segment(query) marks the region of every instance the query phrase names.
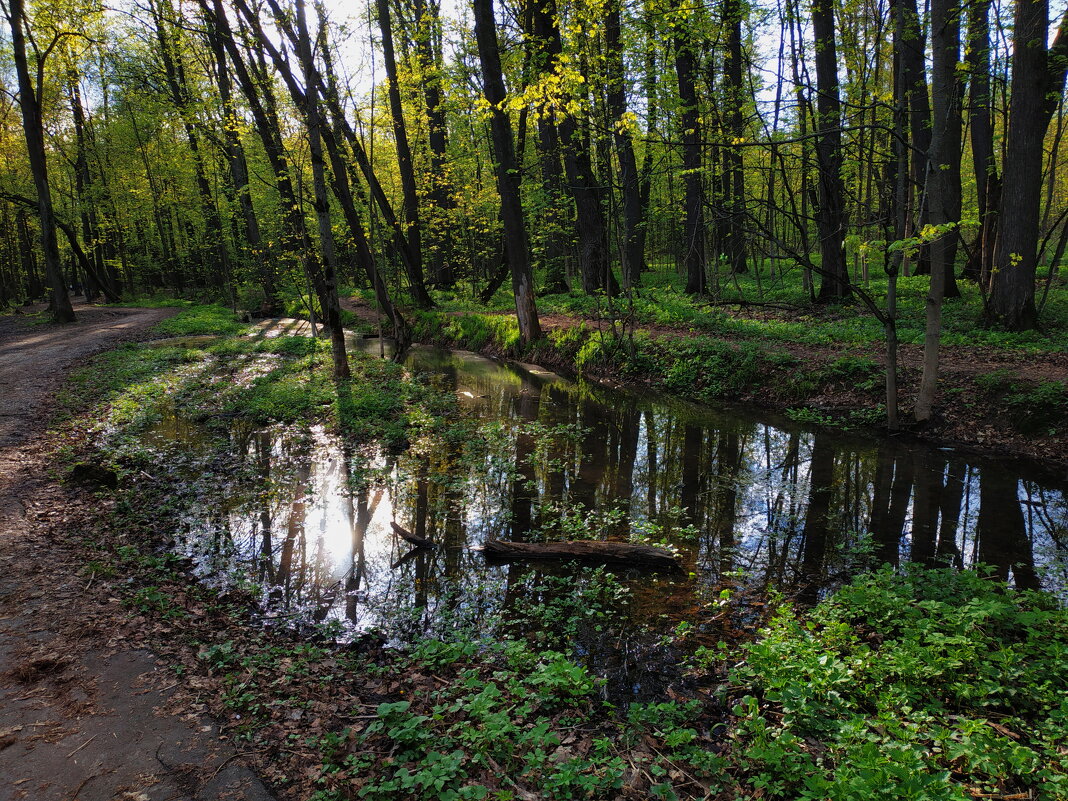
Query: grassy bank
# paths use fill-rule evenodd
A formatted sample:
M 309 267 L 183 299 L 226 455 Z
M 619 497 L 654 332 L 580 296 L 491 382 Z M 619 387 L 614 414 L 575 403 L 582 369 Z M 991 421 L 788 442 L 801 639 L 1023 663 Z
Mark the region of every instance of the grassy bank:
M 837 428 L 885 428 L 886 420 L 883 356 L 879 345 L 868 343 L 850 347 L 839 338 L 833 342 L 787 330 L 775 336 L 773 323 L 745 323 L 749 333 L 736 337 L 735 322 L 723 323 L 724 315 L 716 314 L 718 328 L 666 329 L 623 326 L 622 321 L 555 319 L 539 343 L 523 346 L 514 315 L 443 309 L 412 314 L 415 341 L 462 348 L 537 364 L 610 382 L 643 385 L 700 403 L 740 402 L 783 411 L 802 422 Z M 1043 357 L 1029 351 L 1032 334 L 1024 334 L 987 353 L 944 351 L 936 418 L 915 433 L 930 440 L 986 451 L 1062 463 L 1068 450 L 1068 387 L 1063 360 L 1050 341 L 1042 341 L 1052 349 Z M 900 414 L 903 427 L 907 429 L 920 374 L 919 348 L 903 356 L 898 372 Z M 990 333 L 991 339 L 1008 335 Z
M 209 500 L 256 467 L 229 446 L 235 422 L 305 431 L 323 427 L 350 443 L 356 459 L 361 447 L 415 441 L 427 427 L 471 437 L 451 398 L 408 376 L 397 366 L 353 354 L 354 379 L 339 386 L 329 380 L 325 344 L 299 337 L 253 338 L 223 308 L 188 308 L 166 323 L 171 342 L 128 346 L 103 355 L 72 378 L 61 404 L 65 430 L 89 431 L 78 450 L 62 453 L 65 460 L 90 460 L 116 472 L 117 490 L 100 489 L 113 507 L 105 525 L 84 533 L 85 574 L 99 593 L 123 598 L 126 631 L 169 661 L 188 708 L 211 711 L 284 799 L 541 799 L 687 798 L 866 799 L 1068 798 L 1068 614 L 1041 593 L 1018 593 L 983 575 L 913 568 L 868 574 L 807 612 L 773 598 L 774 618 L 748 642 L 686 650 L 686 681 L 647 704 L 610 704 L 575 652 L 571 633 L 582 627 L 615 626 L 610 598 L 624 591 L 610 573 L 584 570 L 544 591 L 553 603 L 523 604 L 525 618 L 470 623 L 459 617 L 438 636 L 417 639 L 406 649 L 387 648 L 374 632 L 338 643 L 334 626 L 265 627 L 257 614 L 264 589 L 252 575 L 221 583 L 196 581 L 193 564 L 172 548 L 190 499 Z M 710 343 L 659 367 L 681 392 L 696 380 L 706 392 L 728 392 L 775 362 L 774 354 L 725 355 Z M 643 353 L 602 352 L 597 332 L 562 332 L 550 345 L 581 364 L 632 364 Z M 447 336 L 486 337 L 481 346 L 516 347 L 503 318 L 460 316 Z M 173 416 L 200 422 L 203 439 L 169 444 L 152 433 Z M 698 374 L 682 373 L 692 359 L 709 360 Z M 851 377 L 865 369 L 848 362 L 836 368 Z M 538 360 L 544 350 L 512 354 Z
M 655 325 L 730 338 L 805 344 L 820 347 L 850 347 L 881 344 L 884 336 L 883 327 L 859 299 L 845 304 L 814 305 L 802 286 L 800 270 L 789 271 L 784 277 L 769 275 L 765 266 L 759 278 L 753 270 L 722 284 L 712 298 L 697 298 L 684 293 L 684 278 L 664 269 L 646 274 L 633 294 L 610 298 L 578 292 L 544 295 L 537 299 L 540 314 L 588 318 L 630 318 L 639 325 Z M 984 324 L 984 300 L 974 283 L 960 281 L 961 297 L 944 301 L 942 344 L 951 347 L 980 347 L 1025 353 L 1068 352 L 1068 281 L 1054 280 L 1036 330 L 1016 333 L 998 330 Z M 928 276 L 900 277 L 897 289 L 897 330 L 901 344 L 923 345 Z M 440 310 L 448 312 L 509 312 L 515 310 L 508 288 L 501 288 L 487 304 L 476 304 L 460 291 L 435 294 Z M 880 309 L 886 306 L 887 278 L 879 271 L 874 271 L 870 281 L 857 285 Z

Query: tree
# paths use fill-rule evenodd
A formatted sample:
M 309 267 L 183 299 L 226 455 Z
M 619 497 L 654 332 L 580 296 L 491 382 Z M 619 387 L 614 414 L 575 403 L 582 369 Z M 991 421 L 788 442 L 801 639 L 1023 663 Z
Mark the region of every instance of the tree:
M 697 91 L 697 53 L 693 36 L 686 23 L 686 16 L 693 10 L 684 10 L 679 0 L 673 0 L 671 8 L 674 19 L 674 34 L 672 42 L 675 56 L 675 68 L 680 102 L 679 123 L 681 128 L 683 177 L 685 187 L 683 243 L 683 262 L 685 267 L 687 294 L 702 295 L 706 292 L 707 278 L 705 264 L 704 193 L 702 167 L 702 133 L 700 109 Z
M 11 32 L 15 64 L 19 88 L 19 98 L 28 158 L 36 190 L 42 249 L 44 253 L 46 278 L 51 290 L 50 309 L 55 322 L 74 322 L 76 318 L 67 291 L 62 270 L 56 234 L 57 224 L 48 172 L 40 91 L 43 86 L 46 59 L 62 37 L 68 35 L 58 31 L 43 51 L 35 47 L 36 65 L 36 81 L 31 77 L 26 45 L 26 30 L 28 23 L 25 15 L 24 0 L 8 0 L 6 12 Z
M 406 225 L 405 231 L 414 265 L 409 273 L 410 289 L 414 299 L 421 308 L 428 308 L 434 305 L 425 288 L 422 261 L 421 234 L 415 174 L 403 111 L 396 60 L 394 52 L 392 28 L 388 0 L 377 0 L 378 21 L 382 37 L 382 53 L 387 75 L 387 90 L 390 107 L 393 135 L 397 156 L 397 164 L 401 177 Z
M 613 126 L 613 137 L 619 168 L 619 184 L 621 188 L 624 225 L 622 254 L 624 283 L 629 287 L 639 286 L 644 262 L 644 245 L 645 210 L 642 203 L 637 163 L 627 115 L 627 87 L 623 55 L 621 1 L 609 0 L 605 9 L 605 43 L 608 74 L 607 100 Z
M 957 232 L 961 211 L 960 152 L 961 132 L 961 114 L 956 73 L 959 60 L 960 38 L 959 7 L 954 7 L 953 0 L 932 0 L 932 79 L 934 120 L 929 155 L 930 160 L 929 199 L 931 223 L 942 231 L 934 240 L 932 248 L 930 287 L 926 304 L 926 319 L 923 372 L 915 409 L 916 421 L 923 422 L 931 418 L 938 379 L 942 303 L 947 291 L 948 281 L 952 281 L 958 237 Z
M 1043 153 L 1043 141 L 1059 99 L 1063 93 L 1068 60 L 1068 10 L 1062 20 L 1052 46 L 1047 50 L 1048 0 L 1018 0 L 1015 7 L 1011 91 L 1005 160 L 1013 168 L 1005 172 L 999 217 L 999 231 L 994 256 L 988 313 L 992 321 L 1010 330 L 1027 330 L 1036 326 L 1035 284 L 1040 226 Z
M 501 200 L 501 216 L 504 228 L 506 253 L 510 269 L 520 335 L 524 344 L 540 339 L 541 333 L 534 297 L 527 236 L 520 194 L 519 182 L 510 122 L 504 108 L 506 93 L 502 72 L 492 0 L 474 0 L 475 33 L 483 79 L 483 90 L 489 109 L 492 142 L 494 154 L 496 180 Z
M 337 293 L 336 276 L 336 259 L 322 147 L 321 111 L 319 105 L 320 88 L 317 74 L 314 68 L 311 39 L 307 22 L 304 0 L 296 0 L 297 41 L 298 55 L 305 80 L 304 113 L 308 136 L 314 188 L 314 203 L 320 238 L 320 247 L 323 257 L 323 276 L 326 293 L 324 308 L 327 325 L 330 329 L 335 379 L 346 379 L 350 377 L 350 373 Z
M 834 13 L 832 0 L 812 0 L 812 20 L 816 51 L 815 60 L 817 84 L 816 150 L 819 180 L 818 189 L 819 208 L 816 215 L 820 243 L 822 281 L 817 299 L 824 302 L 851 296 L 851 290 L 843 246 L 845 234 L 844 183 L 842 177 L 842 128 Z

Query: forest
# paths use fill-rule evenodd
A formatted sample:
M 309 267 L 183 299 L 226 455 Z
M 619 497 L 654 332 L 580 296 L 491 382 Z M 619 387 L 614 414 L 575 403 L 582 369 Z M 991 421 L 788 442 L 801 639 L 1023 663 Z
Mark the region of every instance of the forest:
M 573 0 L 373 0 L 359 5 L 320 0 L 0 0 L 0 758 L 0 779 L 20 798 L 428 799 L 1068 799 L 1068 159 L 1068 11 L 1043 0 Z

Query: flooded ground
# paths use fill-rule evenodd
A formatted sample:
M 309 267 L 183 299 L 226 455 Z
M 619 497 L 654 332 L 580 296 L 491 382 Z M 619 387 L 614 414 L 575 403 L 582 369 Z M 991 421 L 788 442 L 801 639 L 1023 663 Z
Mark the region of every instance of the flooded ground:
M 1046 588 L 1064 597 L 1068 586 L 1068 511 L 1064 480 L 947 451 L 810 429 L 779 417 L 734 409 L 697 407 L 662 397 L 574 382 L 533 366 L 499 362 L 473 354 L 419 347 L 408 356 L 407 367 L 455 394 L 470 420 L 446 436 L 424 435 L 398 454 L 360 451 L 319 431 L 231 429 L 231 448 L 244 468 L 221 497 L 200 498 L 186 508 L 178 547 L 213 581 L 243 575 L 263 588 L 263 613 L 271 624 L 328 623 L 344 638 L 370 632 L 398 643 L 423 635 L 504 626 L 553 629 L 553 614 L 601 605 L 621 624 L 612 631 L 571 621 L 566 641 L 618 689 L 642 697 L 662 690 L 663 664 L 678 660 L 676 649 L 729 636 L 759 623 L 769 589 L 810 603 L 862 570 L 884 563 L 990 564 L 997 575 L 1022 588 Z M 667 543 L 677 549 L 685 571 L 675 576 L 614 569 L 610 575 L 561 565 L 489 564 L 477 548 L 493 538 L 519 540 L 599 538 Z M 197 424 L 171 418 L 152 432 L 161 441 L 196 443 Z M 436 548 L 413 549 L 393 533 L 392 523 L 433 541 Z M 380 344 L 368 339 L 363 347 L 377 356 Z

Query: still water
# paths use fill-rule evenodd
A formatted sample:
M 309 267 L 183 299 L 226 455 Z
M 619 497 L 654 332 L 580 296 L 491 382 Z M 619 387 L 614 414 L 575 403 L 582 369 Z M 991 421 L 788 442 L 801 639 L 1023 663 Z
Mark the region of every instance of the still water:
M 601 538 L 669 542 L 678 550 L 684 570 L 679 576 L 615 571 L 626 593 L 616 600 L 619 615 L 657 636 L 660 650 L 681 623 L 699 633 L 737 631 L 758 621 L 769 588 L 811 603 L 864 568 L 910 561 L 961 567 L 984 563 L 1018 588 L 1046 588 L 1064 597 L 1068 586 L 1068 510 L 1064 477 L 933 448 L 811 429 L 770 413 L 726 407 L 698 407 L 651 394 L 574 382 L 537 367 L 493 360 L 470 353 L 415 347 L 406 367 L 454 394 L 470 419 L 459 435 L 418 437 L 401 454 L 359 451 L 319 431 L 300 436 L 281 430 L 232 429 L 232 447 L 247 474 L 224 499 L 207 498 L 187 510 L 179 545 L 209 578 L 245 574 L 263 588 L 263 615 L 278 625 L 329 621 L 346 636 L 374 630 L 393 642 L 463 626 L 486 627 L 588 585 L 588 573 L 564 565 L 490 565 L 477 548 L 488 539 Z M 645 664 L 654 640 L 620 636 L 612 645 L 574 633 L 572 646 L 601 662 L 631 665 L 624 684 L 639 688 L 633 665 Z M 415 550 L 392 534 L 392 522 L 435 542 L 436 548 Z M 171 424 L 164 434 L 169 439 L 190 437 L 189 427 Z

